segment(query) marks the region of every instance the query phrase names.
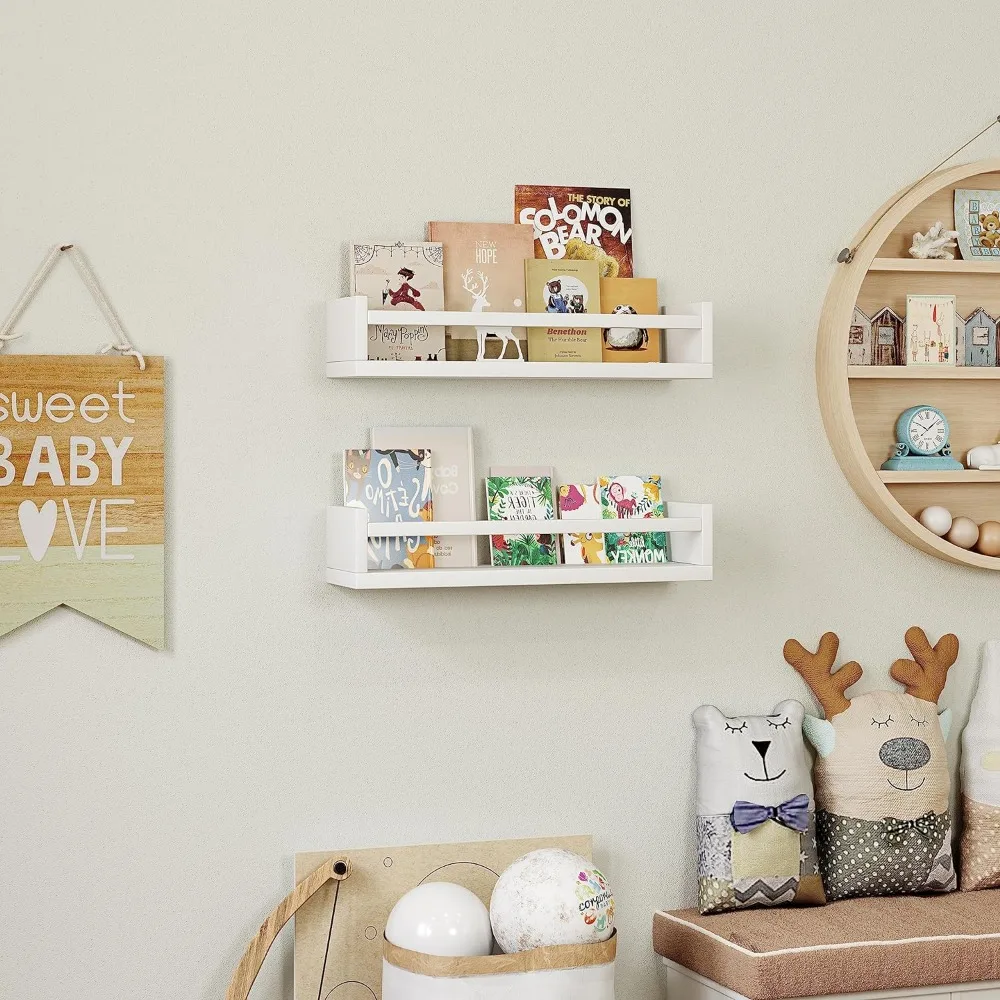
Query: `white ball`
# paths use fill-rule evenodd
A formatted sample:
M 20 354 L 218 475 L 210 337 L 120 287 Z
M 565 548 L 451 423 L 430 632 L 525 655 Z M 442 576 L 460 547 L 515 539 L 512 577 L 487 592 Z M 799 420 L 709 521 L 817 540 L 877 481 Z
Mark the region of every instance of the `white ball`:
M 947 541 L 965 549 L 970 549 L 977 544 L 979 537 L 979 526 L 970 518 L 963 516 L 954 517 L 951 528 L 946 537 Z
M 435 956 L 465 957 L 491 955 L 493 942 L 490 919 L 486 906 L 473 892 L 459 885 L 445 882 L 428 882 L 411 889 L 396 903 L 389 916 L 385 931 L 387 940 L 398 947 Z
M 490 913 L 495 939 L 505 953 L 518 952 L 544 946 L 601 942 L 610 937 L 614 926 L 614 905 L 613 894 L 602 873 L 583 857 L 563 849 L 552 848 L 534 851 L 517 860 L 501 874 L 491 897 Z
M 947 509 L 941 506 L 929 506 L 921 511 L 919 515 L 919 522 L 930 531 L 939 536 L 945 536 L 952 527 L 952 515 Z

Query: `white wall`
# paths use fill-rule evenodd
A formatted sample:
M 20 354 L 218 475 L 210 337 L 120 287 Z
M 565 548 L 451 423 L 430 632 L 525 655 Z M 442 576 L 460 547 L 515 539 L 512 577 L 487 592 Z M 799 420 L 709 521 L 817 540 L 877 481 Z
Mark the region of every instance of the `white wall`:
M 621 997 L 648 999 L 659 993 L 648 930 L 653 909 L 692 903 L 694 892 L 690 711 L 703 700 L 746 713 L 807 692 L 780 655 L 784 639 L 834 629 L 880 685 L 910 623 L 959 633 L 964 648 L 944 698 L 965 719 L 981 641 L 995 634 L 1000 577 L 947 565 L 904 545 L 863 508 L 842 477 L 823 436 L 813 382 L 814 331 L 836 253 L 880 202 L 938 161 L 999 111 L 976 66 L 988 50 L 989 2 L 782 3 L 384 3 L 101 0 L 5 1 L 0 14 L 0 304 L 11 302 L 50 243 L 76 240 L 89 254 L 140 347 L 169 358 L 169 653 L 160 656 L 71 612 L 58 611 L 0 641 L 0 996 L 26 998 L 220 998 L 245 942 L 290 883 L 295 850 L 590 831 L 619 896 Z M 323 300 L 346 289 L 344 242 L 360 237 L 420 238 L 425 219 L 508 220 L 516 181 L 631 185 L 639 273 L 658 277 L 666 303 L 715 300 L 718 378 L 707 384 L 450 383 L 332 382 L 324 378 Z M 717 504 L 717 579 L 712 584 L 369 594 L 340 591 L 323 584 L 323 506 L 335 496 L 335 455 L 387 421 L 475 425 L 478 464 L 549 462 L 567 479 L 610 469 L 662 471 L 671 497 Z M 90 350 L 107 335 L 67 262 L 22 325 L 17 350 Z M 259 1000 L 291 996 L 287 939 L 255 989 Z M 998 155 L 1000 129 L 965 155 Z

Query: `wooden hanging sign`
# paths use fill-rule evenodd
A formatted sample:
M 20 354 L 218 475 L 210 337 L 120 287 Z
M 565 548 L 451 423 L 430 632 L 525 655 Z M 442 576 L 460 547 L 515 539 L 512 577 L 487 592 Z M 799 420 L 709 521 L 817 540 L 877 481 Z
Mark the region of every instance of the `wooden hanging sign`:
M 14 355 L 0 355 L 0 636 L 62 604 L 68 606 L 158 649 L 164 649 L 164 359 L 148 356 L 142 369 L 132 357 Z

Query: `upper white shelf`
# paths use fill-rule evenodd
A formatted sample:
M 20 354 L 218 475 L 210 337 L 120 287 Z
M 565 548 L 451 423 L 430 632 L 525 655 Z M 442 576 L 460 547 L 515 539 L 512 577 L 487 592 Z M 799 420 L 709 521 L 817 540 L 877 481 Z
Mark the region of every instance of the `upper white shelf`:
M 514 360 L 421 362 L 399 361 L 369 361 L 367 357 L 369 324 L 406 325 L 403 317 L 427 325 L 475 327 L 479 325 L 525 327 L 554 325 L 554 314 L 497 312 L 483 313 L 436 311 L 410 314 L 389 310 L 369 310 L 365 296 L 353 296 L 327 301 L 327 376 L 332 377 L 509 378 L 642 379 L 712 378 L 712 303 L 695 303 L 677 314 L 633 315 L 587 314 L 558 316 L 559 327 L 587 328 L 640 327 L 665 330 L 665 360 L 660 363 L 629 363 L 529 362 Z
M 967 273 L 1000 274 L 1000 257 L 977 260 L 943 260 L 904 258 L 875 258 L 870 266 L 869 271 L 898 271 L 936 273 Z

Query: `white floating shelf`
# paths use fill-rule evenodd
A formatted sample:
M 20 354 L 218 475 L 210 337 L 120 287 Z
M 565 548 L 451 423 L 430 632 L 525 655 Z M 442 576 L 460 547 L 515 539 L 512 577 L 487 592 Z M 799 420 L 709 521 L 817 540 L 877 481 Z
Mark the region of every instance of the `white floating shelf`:
M 369 310 L 366 296 L 353 296 L 327 301 L 327 377 L 490 378 L 661 379 L 712 378 L 712 303 L 695 303 L 678 314 L 631 315 L 589 314 L 432 312 Z M 658 363 L 630 363 L 532 362 L 512 360 L 421 362 L 367 360 L 369 325 L 413 325 L 464 326 L 473 328 L 479 325 L 523 327 L 555 325 L 557 316 L 559 328 L 617 328 L 638 326 L 665 330 L 665 361 Z
M 483 521 L 467 522 L 389 523 L 368 522 L 368 512 L 362 508 L 333 506 L 327 508 L 327 582 L 351 589 L 400 589 L 606 583 L 706 581 L 712 579 L 712 506 L 702 504 L 667 502 L 667 518 L 624 520 Z M 368 570 L 367 565 L 367 539 L 379 537 L 514 534 L 564 534 L 583 531 L 670 532 L 672 562 L 662 564 L 562 565 L 539 567 L 498 567 L 440 568 L 417 570 Z

